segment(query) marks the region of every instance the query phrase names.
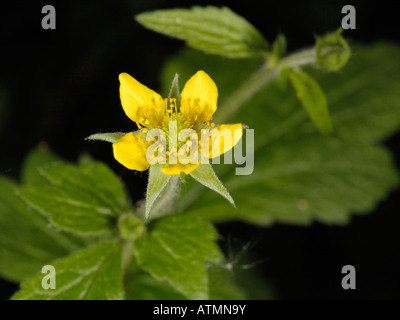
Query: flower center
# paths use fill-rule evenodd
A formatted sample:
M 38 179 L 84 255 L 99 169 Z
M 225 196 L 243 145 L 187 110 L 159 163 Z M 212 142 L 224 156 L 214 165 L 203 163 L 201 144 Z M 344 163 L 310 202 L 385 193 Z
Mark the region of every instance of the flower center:
M 149 138 L 153 143 L 158 142 L 158 145 L 154 155 L 161 162 L 164 158 L 169 164 L 171 159 L 182 159 L 179 157 L 189 157 L 196 156 L 201 147 L 201 137 L 202 129 L 212 129 L 216 124 L 209 122 L 213 119 L 205 113 L 201 115 L 198 105 L 197 107 L 188 101 L 178 101 L 174 98 L 164 99 L 165 109 L 164 115 L 156 122 L 148 121 L 143 123 L 148 127 L 139 127 L 145 135 L 152 129 L 156 129 L 161 131 L 153 140 Z M 182 109 L 180 103 L 180 102 L 182 102 Z

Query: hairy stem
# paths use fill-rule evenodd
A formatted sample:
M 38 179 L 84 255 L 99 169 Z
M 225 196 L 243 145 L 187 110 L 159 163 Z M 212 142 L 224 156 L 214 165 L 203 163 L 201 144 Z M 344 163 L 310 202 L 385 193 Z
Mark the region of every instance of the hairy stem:
M 131 262 L 133 250 L 133 240 L 126 240 L 124 243 L 123 247 L 122 256 L 122 266 L 123 274 L 125 275 L 129 266 Z
M 315 63 L 315 48 L 306 49 L 290 55 L 280 60 L 276 65 L 272 66 L 266 63 L 258 70 L 249 77 L 222 105 L 219 112 L 216 114 L 215 121 L 220 123 L 225 122 L 233 115 L 255 94 L 278 77 L 283 69 L 292 68 L 296 68 L 301 66 Z

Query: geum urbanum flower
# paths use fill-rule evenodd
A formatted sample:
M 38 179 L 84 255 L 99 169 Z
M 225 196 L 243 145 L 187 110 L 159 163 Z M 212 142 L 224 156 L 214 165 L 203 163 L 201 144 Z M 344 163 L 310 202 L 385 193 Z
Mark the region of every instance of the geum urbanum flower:
M 135 132 L 123 133 L 100 133 L 89 136 L 87 140 L 100 140 L 113 143 L 113 151 L 115 159 L 129 169 L 143 171 L 150 168 L 146 196 L 146 203 L 144 215 L 147 221 L 156 199 L 160 199 L 159 204 L 154 211 L 159 214 L 162 210 L 164 214 L 172 209 L 164 206 L 177 191 L 178 175 L 182 177 L 189 174 L 193 179 L 223 196 L 235 207 L 234 201 L 215 173 L 209 161 L 232 149 L 241 138 L 243 133 L 243 124 L 234 124 L 216 125 L 211 121 L 216 110 L 218 93 L 215 83 L 204 71 L 198 71 L 185 85 L 182 93 L 179 92 L 178 77 L 174 78 L 168 98 L 164 99 L 157 93 L 143 85 L 126 73 L 120 74 L 120 97 L 123 108 L 127 116 L 137 124 L 138 128 Z M 231 155 L 224 158 L 230 164 L 232 159 Z M 168 184 L 170 187 L 168 192 L 162 193 Z
M 157 163 L 164 164 L 160 171 L 166 175 L 190 174 L 206 159 L 217 157 L 231 149 L 241 139 L 243 129 L 241 124 L 228 124 L 215 126 L 212 122 L 213 116 L 217 109 L 218 90 L 213 80 L 203 71 L 199 71 L 187 81 L 180 95 L 175 98 L 171 97 L 164 99 L 157 93 L 143 85 L 126 73 L 121 73 L 119 77 L 120 85 L 120 97 L 123 109 L 128 117 L 137 124 L 139 130 L 125 134 L 117 142 L 113 143 L 113 151 L 115 159 L 129 169 L 141 171 L 147 170 L 153 164 Z

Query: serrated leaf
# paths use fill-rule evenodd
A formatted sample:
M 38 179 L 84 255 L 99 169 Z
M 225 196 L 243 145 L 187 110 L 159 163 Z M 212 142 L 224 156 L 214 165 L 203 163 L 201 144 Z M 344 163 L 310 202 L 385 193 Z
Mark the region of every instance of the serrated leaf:
M 42 175 L 39 169 L 45 165 L 56 162 L 62 162 L 61 158 L 57 155 L 48 149 L 47 145 L 40 145 L 39 147 L 34 149 L 25 157 L 23 165 L 21 174 L 22 182 L 26 184 L 33 185 L 39 185 L 48 184 L 48 180 Z
M 332 131 L 332 125 L 328 109 L 328 107 L 325 95 L 320 87 L 317 82 L 305 73 L 299 70 L 287 70 L 286 74 L 287 74 L 293 85 L 296 91 L 297 96 L 305 109 L 308 113 L 311 119 L 319 130 L 323 133 L 328 133 Z
M 190 174 L 194 179 L 203 185 L 212 190 L 218 193 L 228 200 L 231 204 L 231 205 L 235 207 L 234 201 L 227 190 L 222 183 L 218 178 L 215 173 L 211 165 L 212 164 L 202 164 L 192 172 Z
M 219 262 L 222 258 L 221 252 L 215 242 L 217 235 L 216 230 L 210 225 L 201 219 L 184 216 L 167 216 L 155 221 L 151 225 L 151 229 L 148 235 L 135 241 L 134 247 L 138 265 L 143 269 L 149 272 L 155 279 L 167 281 L 174 289 L 190 299 L 209 299 L 208 284 L 208 277 L 205 262 Z
M 39 271 L 43 265 L 47 264 L 51 261 L 77 250 L 85 245 L 83 241 L 69 234 L 64 233 L 49 225 L 48 219 L 44 217 L 34 210 L 28 207 L 16 194 L 18 186 L 15 182 L 8 178 L 4 177 L 0 177 L 0 274 L 7 279 L 17 282 L 21 281 Z
M 207 53 L 217 54 L 232 58 L 238 58 L 251 57 L 263 54 L 268 48 L 268 44 L 258 30 L 242 17 L 225 7 L 219 8 L 211 6 L 205 7 L 194 7 L 190 9 L 175 9 L 159 10 L 140 14 L 136 16 L 137 21 L 146 27 L 154 31 L 180 39 L 185 40 L 189 46 L 203 51 Z
M 50 264 L 55 268 L 56 274 L 56 289 L 44 289 L 42 286 L 42 278 L 47 275 L 40 273 L 21 283 L 21 289 L 11 298 L 15 300 L 116 300 L 123 299 L 121 256 L 121 245 L 114 242 L 107 242 L 80 251 Z
M 51 184 L 43 186 L 26 186 L 19 189 L 19 194 L 27 203 L 40 212 L 48 216 L 53 224 L 60 228 L 73 231 L 79 234 L 91 234 L 108 232 L 110 229 L 112 218 L 124 213 L 129 209 L 127 198 L 123 187 L 120 181 L 107 166 L 99 162 L 93 163 L 82 163 L 79 167 L 68 164 L 55 164 L 41 168 L 42 175 L 46 177 Z
M 149 172 L 149 176 L 147 188 L 146 193 L 146 201 L 145 216 L 146 220 L 148 219 L 152 208 L 155 202 L 167 185 L 170 180 L 171 176 L 165 174 L 161 172 L 162 165 L 155 164 L 150 167 Z
M 125 295 L 127 300 L 186 300 L 186 297 L 181 294 L 176 292 L 166 281 L 160 281 L 155 279 L 147 273 L 141 273 L 139 274 L 136 272 L 125 287 Z
M 95 141 L 95 140 L 108 142 L 113 143 L 117 142 L 119 139 L 123 137 L 126 133 L 120 132 L 115 132 L 113 133 L 101 133 L 93 134 L 86 138 L 86 140 L 88 140 Z
M 135 272 L 131 277 L 125 289 L 126 299 L 129 300 L 186 300 L 187 298 L 183 295 L 179 293 L 166 281 L 160 281 L 145 273 L 139 273 Z M 207 269 L 209 289 L 209 300 L 242 300 L 247 298 L 242 288 L 239 287 L 235 282 L 232 270 L 227 269 L 224 265 L 210 264 L 206 266 Z
M 398 92 L 400 92 L 400 49 L 396 45 L 378 44 L 371 46 L 364 46 L 353 49 L 357 53 L 339 73 L 334 74 L 308 70 L 324 90 L 330 106 L 331 119 L 335 129 L 330 136 L 322 136 L 309 121 L 292 88 L 282 89 L 276 83 L 264 89 L 247 102 L 229 122 L 247 123 L 255 132 L 255 170 L 250 176 L 234 176 L 234 165 L 224 165 L 214 168 L 235 200 L 238 210 L 234 210 L 217 196 L 193 184 L 183 185 L 183 195 L 178 202 L 180 210 L 217 222 L 237 220 L 263 225 L 279 222 L 305 225 L 315 221 L 330 224 L 347 224 L 352 215 L 371 211 L 398 183 L 398 175 L 389 152 L 378 143 L 397 130 L 400 125 L 400 104 Z M 244 62 L 239 66 L 231 61 L 202 55 L 192 51 L 186 50 L 168 64 L 162 79 L 171 79 L 171 73 L 179 72 L 182 79 L 188 79 L 193 71 L 201 66 L 212 71 L 211 75 L 218 87 L 220 97 L 219 104 L 222 109 L 224 99 L 248 77 L 256 67 L 253 63 Z
M 65 190 L 59 187 L 51 186 L 46 186 L 42 187 L 24 187 L 19 190 L 19 195 L 31 206 L 40 212 L 50 217 L 51 223 L 60 228 L 82 234 L 104 233 L 111 228 L 110 210 L 106 207 L 88 204 L 86 200 L 90 198 L 82 197 L 80 193 L 75 193 L 70 189 Z

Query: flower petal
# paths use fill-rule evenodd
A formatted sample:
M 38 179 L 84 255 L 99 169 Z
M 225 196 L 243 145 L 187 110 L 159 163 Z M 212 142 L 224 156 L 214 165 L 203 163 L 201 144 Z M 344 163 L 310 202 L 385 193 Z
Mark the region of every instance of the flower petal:
M 214 158 L 232 149 L 238 142 L 241 139 L 243 132 L 242 124 L 233 124 L 231 125 L 222 125 L 218 126 L 210 131 L 211 137 L 203 141 L 204 139 L 201 140 L 201 152 L 205 157 L 210 158 Z
M 120 97 L 122 106 L 127 116 L 133 121 L 141 123 L 143 125 L 147 126 L 146 120 L 153 121 L 163 117 L 164 111 L 164 105 L 162 97 L 159 94 L 145 86 L 126 73 L 122 73 L 119 75 L 120 87 Z
M 197 114 L 196 121 L 201 122 L 207 121 L 211 119 L 217 108 L 217 104 L 218 92 L 217 87 L 213 80 L 203 71 L 199 71 L 187 81 L 181 94 L 181 105 L 180 112 L 187 115 L 193 119 Z
M 178 175 L 182 172 L 184 172 L 186 174 L 188 174 L 195 170 L 200 164 L 201 163 L 195 164 L 186 164 L 184 165 L 179 163 L 177 164 L 168 164 L 164 166 L 161 170 L 164 174 L 169 175 Z
M 116 160 L 129 169 L 134 170 L 143 171 L 148 169 L 150 165 L 146 159 L 146 153 L 148 145 L 146 141 L 141 138 L 141 133 L 136 134 L 132 132 L 125 135 L 115 143 L 113 145 L 113 153 Z

